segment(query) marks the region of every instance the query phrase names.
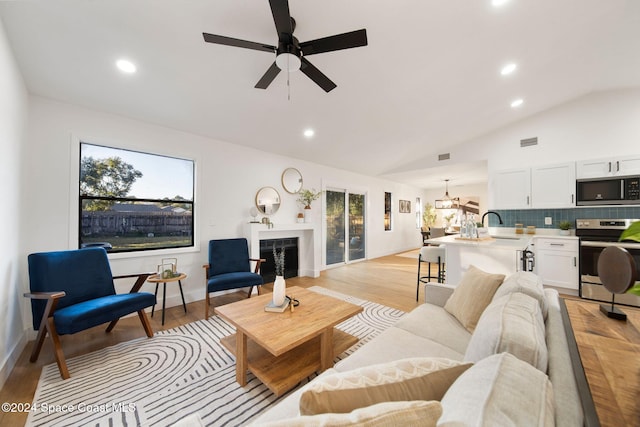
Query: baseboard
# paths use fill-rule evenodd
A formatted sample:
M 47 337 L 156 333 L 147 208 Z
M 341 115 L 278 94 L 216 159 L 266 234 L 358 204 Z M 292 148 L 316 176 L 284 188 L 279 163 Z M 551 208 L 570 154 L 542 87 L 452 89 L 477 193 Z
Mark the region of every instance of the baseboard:
M 3 362 L 2 366 L 0 369 L 0 388 L 4 387 L 6 381 L 11 373 L 17 362 L 17 361 L 29 340 L 29 330 L 24 330 L 20 338 L 11 350 Z

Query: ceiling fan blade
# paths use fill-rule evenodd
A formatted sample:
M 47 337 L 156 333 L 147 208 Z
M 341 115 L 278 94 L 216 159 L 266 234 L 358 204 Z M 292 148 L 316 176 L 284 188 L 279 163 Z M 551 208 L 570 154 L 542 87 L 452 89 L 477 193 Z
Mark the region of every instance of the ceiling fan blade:
M 303 56 L 301 59 L 302 65 L 300 70 L 323 89 L 325 92 L 329 92 L 338 86 L 333 82 L 318 69 L 307 60 Z
M 218 44 L 229 46 L 238 47 L 257 50 L 262 51 L 270 52 L 272 53 L 276 51 L 276 47 L 260 43 L 242 40 L 234 38 L 223 36 L 206 33 L 203 33 L 203 37 L 205 42 Z
M 300 47 L 304 55 L 310 55 L 320 53 L 365 46 L 367 45 L 367 40 L 366 29 L 362 29 L 354 31 L 327 37 L 300 43 Z
M 270 5 L 276 29 L 280 41 L 290 43 L 293 31 L 291 18 L 289 8 L 288 0 L 269 0 Z
M 266 72 L 257 83 L 254 88 L 266 89 L 279 73 L 281 69 L 274 62 Z

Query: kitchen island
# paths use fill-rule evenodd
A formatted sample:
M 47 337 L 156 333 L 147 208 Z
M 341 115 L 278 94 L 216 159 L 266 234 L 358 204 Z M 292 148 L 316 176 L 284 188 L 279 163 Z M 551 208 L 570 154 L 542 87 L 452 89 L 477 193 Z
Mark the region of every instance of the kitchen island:
M 522 269 L 522 252 L 527 249 L 534 235 L 481 235 L 479 239 L 465 239 L 456 234 L 442 237 L 425 240 L 429 244 L 446 246 L 446 283 L 458 284 L 461 278 L 471 265 L 490 273 L 498 273 L 509 275 Z

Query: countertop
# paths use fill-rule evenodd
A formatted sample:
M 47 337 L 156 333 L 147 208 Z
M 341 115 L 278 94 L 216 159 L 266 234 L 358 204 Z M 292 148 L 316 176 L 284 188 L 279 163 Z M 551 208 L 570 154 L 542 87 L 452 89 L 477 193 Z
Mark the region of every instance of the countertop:
M 449 235 L 444 237 L 434 238 L 426 240 L 427 243 L 448 245 L 455 246 L 472 247 L 498 249 L 525 250 L 530 243 L 534 235 L 511 236 L 501 235 L 492 236 L 486 235 L 481 237 L 494 237 L 490 240 L 468 240 L 460 239 L 460 235 Z

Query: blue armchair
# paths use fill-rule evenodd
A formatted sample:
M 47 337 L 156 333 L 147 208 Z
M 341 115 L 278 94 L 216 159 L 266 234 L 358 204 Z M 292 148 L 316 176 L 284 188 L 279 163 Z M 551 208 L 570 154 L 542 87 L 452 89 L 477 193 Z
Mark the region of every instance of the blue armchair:
M 212 292 L 249 287 L 248 297 L 250 297 L 254 285 L 258 287 L 258 293 L 260 293 L 260 287 L 263 283 L 263 280 L 259 273 L 261 263 L 265 261 L 264 259 L 249 259 L 248 244 L 246 238 L 236 238 L 230 239 L 211 240 L 209 243 L 209 263 L 204 265 L 205 271 L 206 290 L 205 301 L 206 308 L 205 319 L 208 319 L 210 302 L 209 295 Z M 250 261 L 257 262 L 252 273 L 250 269 Z
M 147 336 L 152 337 L 153 331 L 146 315 L 144 309 L 155 304 L 155 296 L 151 293 L 138 291 L 151 273 L 138 274 L 113 277 L 105 248 L 88 248 L 84 249 L 30 254 L 28 260 L 30 287 L 31 292 L 23 294 L 31 299 L 33 326 L 39 332 L 30 359 L 31 363 L 37 360 L 46 336 L 49 332 L 53 343 L 56 361 L 63 379 L 70 377 L 62 349 L 59 336 L 75 333 L 108 322 L 107 333 L 114 328 L 120 317 L 137 312 Z M 113 279 L 128 278 L 138 277 L 129 294 L 116 294 Z

